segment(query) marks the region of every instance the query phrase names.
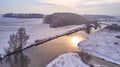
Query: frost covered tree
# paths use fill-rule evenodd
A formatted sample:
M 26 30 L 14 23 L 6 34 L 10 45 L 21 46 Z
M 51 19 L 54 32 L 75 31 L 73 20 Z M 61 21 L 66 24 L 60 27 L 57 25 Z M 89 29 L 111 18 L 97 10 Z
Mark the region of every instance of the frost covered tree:
M 21 28 L 19 29 L 18 30 L 16 34 L 14 34 L 10 35 L 10 41 L 8 41 L 9 44 L 11 49 L 13 50 L 11 51 L 16 51 L 23 48 L 26 44 L 28 39 L 29 39 L 29 37 L 26 33 L 25 28 Z
M 10 35 L 10 40 L 8 41 L 9 45 L 9 47 L 5 49 L 6 54 L 11 54 L 9 53 L 15 52 L 21 50 L 22 50 L 22 48 L 26 45 L 27 41 L 29 38 L 29 37 L 26 33 L 25 28 L 21 28 L 19 29 L 18 30 L 16 34 L 14 34 Z M 11 67 L 27 67 L 30 60 L 29 60 L 27 56 L 26 56 L 21 52 L 19 53 L 15 53 L 14 55 L 6 57 L 5 61 L 10 64 Z

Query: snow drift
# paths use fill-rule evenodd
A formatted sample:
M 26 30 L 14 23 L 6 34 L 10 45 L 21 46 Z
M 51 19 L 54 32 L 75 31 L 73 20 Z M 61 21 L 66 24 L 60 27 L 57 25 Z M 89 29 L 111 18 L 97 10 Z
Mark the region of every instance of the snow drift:
M 67 53 L 62 55 L 61 55 L 57 58 L 48 64 L 46 67 L 90 67 L 84 63 L 83 63 L 81 59 L 77 53 Z

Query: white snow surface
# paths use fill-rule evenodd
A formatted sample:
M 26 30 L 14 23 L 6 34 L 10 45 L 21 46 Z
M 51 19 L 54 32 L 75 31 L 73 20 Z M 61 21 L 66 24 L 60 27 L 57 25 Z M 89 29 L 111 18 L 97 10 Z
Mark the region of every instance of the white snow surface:
M 107 29 L 102 29 L 98 31 L 90 34 L 88 38 L 88 39 L 85 40 L 80 42 L 79 44 L 79 48 L 84 51 L 92 55 L 96 56 L 100 58 L 102 58 L 106 60 L 120 65 L 120 39 L 119 39 L 114 36 L 119 35 L 120 37 L 120 31 L 111 31 Z M 118 44 L 115 44 L 116 41 Z
M 73 29 L 80 27 L 80 25 L 72 25 L 63 27 L 55 28 L 51 28 L 50 29 L 49 24 L 43 24 L 42 20 L 44 19 L 24 19 L 10 18 L 2 18 L 1 16 L 0 21 L 0 54 L 4 54 L 4 48 L 10 47 L 9 46 L 8 42 L 9 40 L 9 35 L 13 34 L 13 33 L 15 34 L 19 28 L 23 27 L 25 28 L 28 35 L 29 35 L 29 39 L 27 45 L 24 47 L 30 46 L 28 45 L 34 44 L 34 41 L 38 39 L 44 39 L 50 37 L 52 37 L 56 35 L 62 34 Z
M 120 22 L 107 22 L 101 21 L 103 22 L 98 22 L 100 23 L 110 25 L 115 24 L 120 25 Z
M 77 53 L 67 53 L 60 55 L 60 56 L 48 64 L 46 67 L 90 67 L 84 63 L 83 63 L 81 59 Z

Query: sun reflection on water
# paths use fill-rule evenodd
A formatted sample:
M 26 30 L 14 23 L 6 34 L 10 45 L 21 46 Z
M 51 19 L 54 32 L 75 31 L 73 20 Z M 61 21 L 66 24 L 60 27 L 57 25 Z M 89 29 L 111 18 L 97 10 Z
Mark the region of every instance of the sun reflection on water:
M 79 38 L 75 36 L 71 39 L 73 44 L 78 44 L 80 42 L 80 38 Z
M 78 47 L 78 43 L 83 40 L 85 40 L 81 37 L 73 36 L 71 39 L 71 41 L 74 47 Z

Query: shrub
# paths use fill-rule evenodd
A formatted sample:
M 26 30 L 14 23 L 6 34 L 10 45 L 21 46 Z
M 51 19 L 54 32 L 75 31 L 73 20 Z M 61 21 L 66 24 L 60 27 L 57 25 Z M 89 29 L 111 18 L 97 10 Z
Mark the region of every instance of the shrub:
M 120 39 L 120 38 L 119 34 L 118 36 L 115 36 L 115 37 Z
M 116 24 L 112 24 L 112 25 L 106 27 L 107 29 L 114 30 L 120 30 L 120 26 Z

